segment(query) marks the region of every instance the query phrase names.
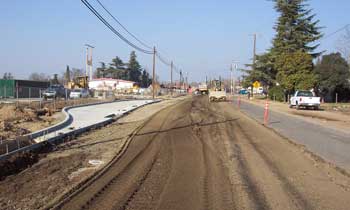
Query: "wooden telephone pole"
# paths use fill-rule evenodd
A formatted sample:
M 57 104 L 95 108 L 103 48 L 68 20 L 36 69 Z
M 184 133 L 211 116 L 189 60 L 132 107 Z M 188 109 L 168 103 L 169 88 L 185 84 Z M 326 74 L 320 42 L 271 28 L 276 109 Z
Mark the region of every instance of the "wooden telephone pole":
M 171 61 L 171 85 L 170 83 L 171 89 L 171 95 L 173 95 L 173 61 Z
M 156 87 L 155 82 L 155 59 L 156 53 L 156 49 L 154 46 L 153 51 L 153 66 L 152 81 L 152 98 L 155 99 L 155 85 Z

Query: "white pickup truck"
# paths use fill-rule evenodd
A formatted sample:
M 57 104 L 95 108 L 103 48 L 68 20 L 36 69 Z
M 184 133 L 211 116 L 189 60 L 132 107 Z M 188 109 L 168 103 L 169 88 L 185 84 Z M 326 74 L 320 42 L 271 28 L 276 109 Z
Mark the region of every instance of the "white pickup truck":
M 291 96 L 289 108 L 293 108 L 295 105 L 296 109 L 300 109 L 300 107 L 304 107 L 307 108 L 312 107 L 316 110 L 318 110 L 320 106 L 320 97 L 315 97 L 311 91 L 296 91 L 296 92 L 292 98 Z

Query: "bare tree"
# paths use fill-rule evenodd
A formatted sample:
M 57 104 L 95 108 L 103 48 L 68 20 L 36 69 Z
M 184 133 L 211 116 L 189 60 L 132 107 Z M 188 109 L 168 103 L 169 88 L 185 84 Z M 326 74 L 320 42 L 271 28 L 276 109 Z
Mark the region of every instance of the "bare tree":
M 50 76 L 49 76 L 44 73 L 39 73 L 33 72 L 35 73 L 31 73 L 28 78 L 29 80 L 38 81 L 48 81 L 50 80 Z
M 2 79 L 6 79 L 11 80 L 9 79 L 14 79 L 14 78 L 11 72 L 5 72 Z
M 350 25 L 347 27 L 346 28 L 344 34 L 341 36 L 337 42 L 337 47 L 336 47 L 339 52 L 345 57 L 349 64 L 350 62 Z

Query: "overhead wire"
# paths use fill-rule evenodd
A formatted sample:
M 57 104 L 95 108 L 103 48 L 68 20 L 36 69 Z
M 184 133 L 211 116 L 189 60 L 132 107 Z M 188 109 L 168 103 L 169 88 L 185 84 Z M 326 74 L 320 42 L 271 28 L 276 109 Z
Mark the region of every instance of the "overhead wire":
M 151 49 L 153 48 L 146 44 L 144 44 L 146 43 L 142 41 L 138 38 L 125 27 L 116 17 L 112 14 L 111 13 L 101 2 L 100 0 L 96 0 L 99 5 L 111 16 L 114 21 L 118 23 L 118 25 L 122 27 L 126 32 L 136 40 L 142 45 L 147 48 Z
M 122 35 L 112 26 L 103 18 L 87 0 L 81 0 L 82 2 L 95 16 L 106 26 L 116 35 L 130 46 L 139 51 L 146 54 L 152 54 L 155 52 L 147 50 L 146 50 L 136 45 L 130 41 Z
M 102 16 L 89 2 L 88 0 L 81 0 L 82 3 L 109 29 L 122 40 L 130 46 L 139 51 L 146 54 L 155 54 L 160 61 L 164 64 L 168 66 L 171 66 L 171 62 L 170 62 L 161 55 L 160 54 L 158 50 L 152 50 L 152 51 L 144 49 L 138 46 L 126 38 L 120 33 L 105 19 Z M 151 49 L 153 48 L 149 46 L 143 42 L 134 35 L 123 25 L 117 20 L 102 3 L 98 0 L 96 0 L 99 5 L 120 25 L 125 31 L 142 45 L 147 48 Z M 173 69 L 176 73 L 180 74 L 181 71 L 177 66 L 173 65 Z
M 331 33 L 326 36 L 323 37 L 319 40 L 321 41 L 325 39 L 329 39 L 327 38 L 331 37 L 336 34 L 344 30 L 345 29 L 347 29 L 350 25 L 350 24 L 346 24 L 346 25 Z

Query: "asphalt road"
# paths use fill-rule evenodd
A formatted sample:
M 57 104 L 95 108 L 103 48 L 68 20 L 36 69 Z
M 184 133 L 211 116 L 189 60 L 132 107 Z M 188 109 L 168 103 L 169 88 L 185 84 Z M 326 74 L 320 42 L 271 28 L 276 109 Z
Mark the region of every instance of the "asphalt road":
M 293 117 L 289 115 L 273 111 L 270 110 L 269 121 L 268 127 L 270 127 L 274 129 L 284 136 L 295 142 L 306 146 L 308 150 L 316 154 L 326 160 L 348 170 L 350 169 L 350 134 L 346 133 L 321 125 L 304 120 L 297 117 Z M 245 102 L 241 102 L 241 110 L 247 114 L 260 122 L 263 122 L 264 108 L 256 105 Z

